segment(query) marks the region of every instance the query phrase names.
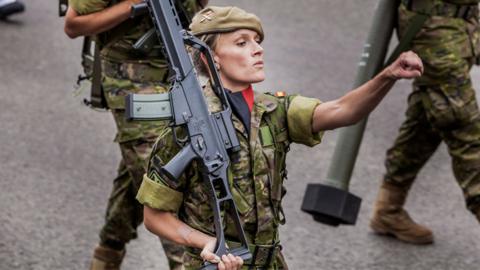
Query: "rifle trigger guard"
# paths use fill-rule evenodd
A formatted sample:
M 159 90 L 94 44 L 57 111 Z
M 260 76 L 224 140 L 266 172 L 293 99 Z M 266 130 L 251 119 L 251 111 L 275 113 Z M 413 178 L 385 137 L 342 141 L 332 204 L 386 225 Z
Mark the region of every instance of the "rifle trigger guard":
M 172 127 L 172 133 L 174 140 L 179 147 L 183 148 L 188 141 L 189 139 L 188 135 L 187 135 L 183 138 L 179 138 L 177 135 L 176 129 Z

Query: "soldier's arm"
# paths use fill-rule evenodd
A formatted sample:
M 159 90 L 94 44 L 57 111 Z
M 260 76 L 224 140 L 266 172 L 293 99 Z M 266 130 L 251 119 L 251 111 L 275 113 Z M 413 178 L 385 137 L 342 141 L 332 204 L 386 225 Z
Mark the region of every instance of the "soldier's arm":
M 89 36 L 104 32 L 118 25 L 129 18 L 132 5 L 144 1 L 142 0 L 126 0 L 104 9 L 93 13 L 82 15 L 80 14 L 71 7 L 68 8 L 65 18 L 64 32 L 71 38 L 75 38 L 79 36 Z
M 419 77 L 423 72 L 423 66 L 419 57 L 414 52 L 406 52 L 399 56 L 397 60 L 381 72 L 371 80 L 357 88 L 351 91 L 339 99 L 319 104 L 315 109 L 312 124 L 312 131 L 317 132 L 323 130 L 329 130 L 354 124 L 367 116 L 379 103 L 392 87 L 397 79 Z
M 173 214 L 167 211 L 161 211 L 144 205 L 144 224 L 147 229 L 154 234 L 159 236 L 164 239 L 167 239 L 181 245 L 197 248 L 202 250 L 200 255 L 203 259 L 212 263 L 219 263 L 219 269 L 240 269 L 243 263 L 242 259 L 231 254 L 225 255 L 221 258 L 219 257 L 213 252 L 216 244 L 216 238 L 208 235 L 193 228 L 181 221 Z
M 188 246 L 203 249 L 206 244 L 211 241 L 215 242 L 215 238 L 201 232 L 192 228 L 181 221 L 170 212 L 158 210 L 145 205 L 144 208 L 144 224 L 147 229 L 154 234 L 184 246 Z

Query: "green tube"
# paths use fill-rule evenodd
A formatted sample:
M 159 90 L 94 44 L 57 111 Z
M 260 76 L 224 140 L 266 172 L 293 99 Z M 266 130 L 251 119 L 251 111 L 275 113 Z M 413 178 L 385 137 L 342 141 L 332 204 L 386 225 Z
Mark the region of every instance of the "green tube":
M 375 76 L 383 67 L 396 20 L 399 0 L 380 0 L 377 5 L 371 28 L 361 56 L 361 60 L 358 64 L 356 76 L 353 88 L 357 88 Z M 367 117 L 365 119 L 354 125 L 340 129 L 337 142 L 329 168 L 325 184 L 337 188 L 348 191 L 350 181 L 353 170 L 362 139 L 364 130 L 367 122 Z

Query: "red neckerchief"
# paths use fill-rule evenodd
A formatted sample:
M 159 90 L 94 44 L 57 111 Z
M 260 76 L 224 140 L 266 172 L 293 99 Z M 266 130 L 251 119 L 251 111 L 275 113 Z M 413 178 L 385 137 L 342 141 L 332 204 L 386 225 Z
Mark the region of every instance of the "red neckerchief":
M 249 87 L 243 90 L 242 89 L 242 94 L 248 106 L 250 112 L 252 111 L 254 100 L 254 95 L 253 90 L 251 84 Z

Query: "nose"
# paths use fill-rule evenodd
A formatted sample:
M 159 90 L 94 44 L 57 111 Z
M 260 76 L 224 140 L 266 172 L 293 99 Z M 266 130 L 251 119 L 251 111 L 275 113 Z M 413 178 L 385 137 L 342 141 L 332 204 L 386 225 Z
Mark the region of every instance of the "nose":
M 253 51 L 253 55 L 255 56 L 259 55 L 263 55 L 264 50 L 262 46 L 257 42 L 255 42 L 255 47 Z

